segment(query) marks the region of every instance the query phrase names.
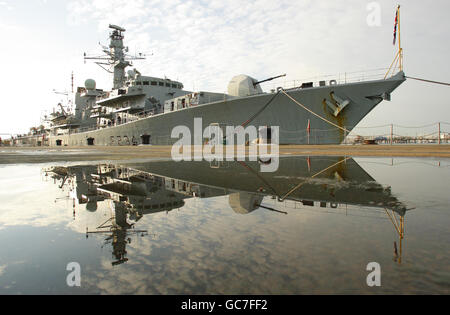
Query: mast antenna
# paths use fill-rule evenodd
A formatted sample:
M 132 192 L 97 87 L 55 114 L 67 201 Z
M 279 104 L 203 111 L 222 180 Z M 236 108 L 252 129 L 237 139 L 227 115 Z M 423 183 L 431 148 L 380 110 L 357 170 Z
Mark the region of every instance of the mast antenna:
M 110 34 L 110 43 L 109 47 L 103 47 L 104 55 L 88 55 L 84 52 L 84 60 L 92 60 L 103 69 L 108 72 L 114 74 L 113 89 L 119 89 L 123 87 L 126 81 L 125 68 L 132 65 L 131 61 L 138 60 L 142 60 L 146 59 L 144 54 L 135 55 L 133 56 L 128 54 L 128 47 L 125 47 L 123 43 L 125 29 L 119 26 L 110 24 L 109 27 L 112 30 Z

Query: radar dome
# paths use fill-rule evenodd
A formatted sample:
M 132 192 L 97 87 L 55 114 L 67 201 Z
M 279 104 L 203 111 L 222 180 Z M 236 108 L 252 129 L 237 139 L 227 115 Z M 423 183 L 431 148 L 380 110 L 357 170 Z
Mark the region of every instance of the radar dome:
M 88 90 L 95 90 L 96 88 L 96 84 L 95 80 L 91 79 L 87 79 L 85 82 L 85 88 Z
M 257 83 L 256 87 L 255 85 L 258 81 L 250 76 L 244 75 L 240 75 L 233 77 L 228 86 L 228 94 L 233 96 L 242 97 L 263 93 L 261 88 Z

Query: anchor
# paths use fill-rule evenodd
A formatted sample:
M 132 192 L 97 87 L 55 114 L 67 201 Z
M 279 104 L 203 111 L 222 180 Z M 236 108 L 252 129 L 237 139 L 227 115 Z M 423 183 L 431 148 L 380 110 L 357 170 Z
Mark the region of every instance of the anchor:
M 330 95 L 332 102 L 326 99 L 324 99 L 324 103 L 330 108 L 334 116 L 337 117 L 340 113 L 346 106 L 350 104 L 350 100 L 344 100 L 338 96 L 333 92 L 331 92 Z

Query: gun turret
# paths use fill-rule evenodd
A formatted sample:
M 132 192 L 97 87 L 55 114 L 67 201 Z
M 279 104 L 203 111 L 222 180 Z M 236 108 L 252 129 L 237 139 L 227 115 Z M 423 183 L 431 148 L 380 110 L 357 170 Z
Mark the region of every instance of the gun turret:
M 254 83 L 255 88 L 257 86 L 255 85 L 259 85 L 258 84 L 274 80 L 275 79 L 282 77 L 285 77 L 286 75 L 287 74 L 282 74 L 284 75 L 281 75 L 267 79 L 260 81 Z

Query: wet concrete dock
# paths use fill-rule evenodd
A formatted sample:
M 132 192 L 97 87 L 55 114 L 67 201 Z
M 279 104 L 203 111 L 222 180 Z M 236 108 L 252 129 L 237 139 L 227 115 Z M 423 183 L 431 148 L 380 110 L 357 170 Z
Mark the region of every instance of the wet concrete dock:
M 33 163 L 82 161 L 117 160 L 127 160 L 153 158 L 171 158 L 172 146 L 139 146 L 135 147 L 125 146 L 112 146 L 104 147 L 99 146 L 95 147 L 64 147 L 60 148 L 40 147 L 0 147 L 0 164 Z M 280 146 L 279 150 L 280 156 L 304 155 L 313 156 L 363 156 L 406 157 L 450 157 L 450 144 L 442 145 L 329 145 L 288 145 Z M 201 152 L 199 147 L 194 149 Z

